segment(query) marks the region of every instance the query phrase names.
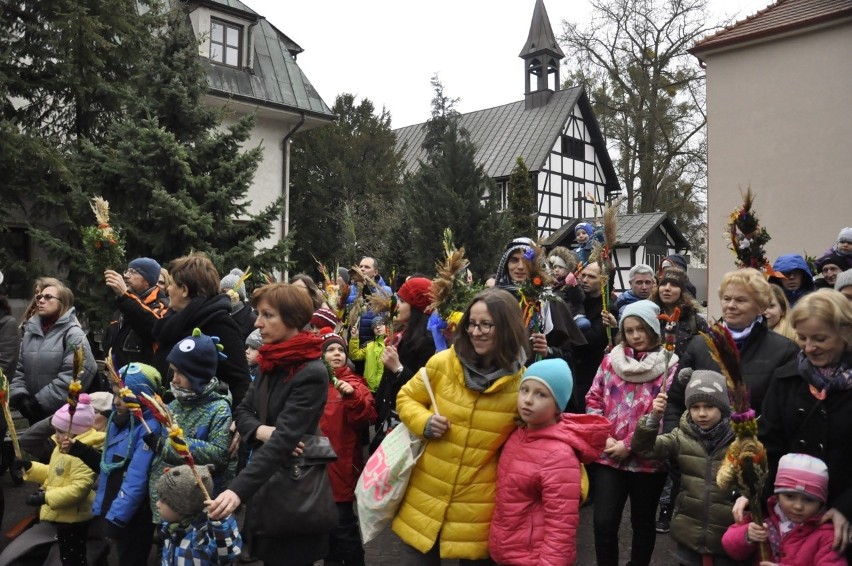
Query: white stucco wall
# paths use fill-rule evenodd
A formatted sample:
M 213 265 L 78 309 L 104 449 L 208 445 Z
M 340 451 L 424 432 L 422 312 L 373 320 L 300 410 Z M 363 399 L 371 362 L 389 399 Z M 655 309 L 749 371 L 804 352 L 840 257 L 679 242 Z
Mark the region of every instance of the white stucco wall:
M 723 274 L 735 267 L 733 254 L 727 247 L 723 235 L 730 213 L 742 203 L 740 191 L 750 185 L 756 196 L 754 208 L 772 238 L 766 249 L 770 260 L 784 253 L 819 255 L 831 245 L 842 227 L 852 225 L 852 55 L 852 21 L 842 24 L 725 52 L 704 55 L 707 66 L 708 152 L 709 163 L 708 214 L 708 275 L 709 315 L 719 315 L 718 286 Z

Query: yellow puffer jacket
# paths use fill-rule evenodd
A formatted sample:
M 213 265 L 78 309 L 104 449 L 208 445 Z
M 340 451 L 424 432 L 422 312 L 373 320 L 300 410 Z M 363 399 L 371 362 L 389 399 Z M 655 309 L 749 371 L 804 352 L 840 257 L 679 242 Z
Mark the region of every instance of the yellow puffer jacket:
M 407 544 L 425 553 L 432 548 L 440 534 L 440 556 L 445 559 L 483 559 L 488 557 L 488 535 L 494 507 L 498 452 L 515 427 L 514 419 L 517 415 L 517 396 L 522 371 L 499 378 L 484 392 L 473 391 L 465 386 L 462 365 L 451 347 L 433 356 L 426 366 L 440 414 L 448 418 L 451 426 L 442 438 L 428 441 L 425 450 L 412 473 L 404 499 L 392 526 L 393 530 Z M 422 435 L 429 417 L 434 413 L 419 371 L 401 390 L 397 399 L 397 409 L 401 419 L 414 434 Z
M 40 520 L 64 523 L 76 523 L 92 519 L 92 505 L 94 498 L 93 484 L 98 476 L 83 461 L 76 457 L 61 453 L 58 446 L 55 446 L 48 465 L 33 461 L 31 468 L 24 475 L 24 480 L 40 483 L 45 493 L 45 504 L 40 507 Z M 74 439 L 95 448 L 101 449 L 105 438 L 105 433 L 91 428 Z M 56 444 L 56 436 L 51 438 Z

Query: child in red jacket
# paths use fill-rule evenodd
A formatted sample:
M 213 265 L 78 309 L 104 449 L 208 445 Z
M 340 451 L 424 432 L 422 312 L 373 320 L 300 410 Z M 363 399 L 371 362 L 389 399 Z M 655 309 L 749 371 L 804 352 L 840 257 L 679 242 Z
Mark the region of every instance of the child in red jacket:
M 562 358 L 553 358 L 536 362 L 526 369 L 520 384 L 517 406 L 523 425 L 512 433 L 503 447 L 498 466 L 495 509 L 489 532 L 489 550 L 491 558 L 501 565 L 517 566 L 574 565 L 577 556 L 576 539 L 582 488 L 582 463 L 592 463 L 604 448 L 610 427 L 608 420 L 602 416 L 561 413 L 571 396 L 573 381 L 569 366 Z
M 828 469 L 821 460 L 805 454 L 787 454 L 780 459 L 775 482 L 775 495 L 768 500 L 767 521 L 762 525 L 747 520 L 729 527 L 722 539 L 723 547 L 733 559 L 742 560 L 754 556 L 754 563 L 763 566 L 839 566 L 848 564 L 845 558 L 832 549 L 834 537 L 834 527 L 830 521 L 821 523 L 828 491 Z M 772 556 L 770 561 L 760 561 L 757 543 L 768 543 Z
M 373 396 L 364 378 L 352 372 L 347 365 L 347 345 L 345 340 L 330 328 L 324 328 L 319 332 L 323 340 L 322 348 L 325 361 L 334 371 L 335 379 L 329 383 L 328 397 L 320 423 L 321 432 L 328 438 L 338 458 L 327 467 L 338 511 L 339 519 L 338 526 L 331 534 L 328 554 L 325 559 L 324 564 L 364 565 L 364 551 L 361 543 L 359 525 L 354 510 L 354 489 L 361 471 L 364 467 L 363 450 L 361 439 L 362 433 L 377 417 Z

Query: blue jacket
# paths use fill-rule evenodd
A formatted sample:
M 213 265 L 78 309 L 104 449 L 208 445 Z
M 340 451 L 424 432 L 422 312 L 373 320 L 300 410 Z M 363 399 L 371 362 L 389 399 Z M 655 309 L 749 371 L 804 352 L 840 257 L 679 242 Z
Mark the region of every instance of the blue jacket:
M 236 563 L 241 551 L 243 543 L 234 515 L 229 515 L 222 521 L 209 520 L 202 512 L 186 529 L 170 529 L 168 523 L 161 523 L 160 532 L 164 541 L 161 566 L 189 566 L 228 565 Z
M 623 312 L 626 307 L 631 304 L 642 299 L 635 295 L 631 290 L 627 290 L 616 298 L 616 306 L 618 310 L 618 317 L 620 321 Z
M 119 427 L 111 417 L 108 426 L 96 496 L 93 506 L 93 515 L 103 517 L 120 527 L 124 527 L 142 506 L 147 504 L 149 473 L 154 455 L 142 439 L 147 431 L 132 414 L 127 426 Z M 144 413 L 145 420 L 152 432 L 159 434 L 162 427 L 146 409 Z
M 346 304 L 348 305 L 353 303 L 357 297 L 357 286 L 353 284 L 350 287 L 350 292 L 347 298 Z M 389 295 L 392 294 L 391 287 L 387 286 L 380 275 L 376 281 L 377 285 Z

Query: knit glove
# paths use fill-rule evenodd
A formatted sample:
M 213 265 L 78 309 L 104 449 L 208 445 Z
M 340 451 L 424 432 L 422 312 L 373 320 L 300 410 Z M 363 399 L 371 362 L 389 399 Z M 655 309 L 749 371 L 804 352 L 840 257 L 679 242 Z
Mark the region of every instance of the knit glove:
M 27 496 L 26 503 L 27 505 L 39 507 L 45 504 L 45 494 L 42 490 L 38 492 L 34 493 Z

